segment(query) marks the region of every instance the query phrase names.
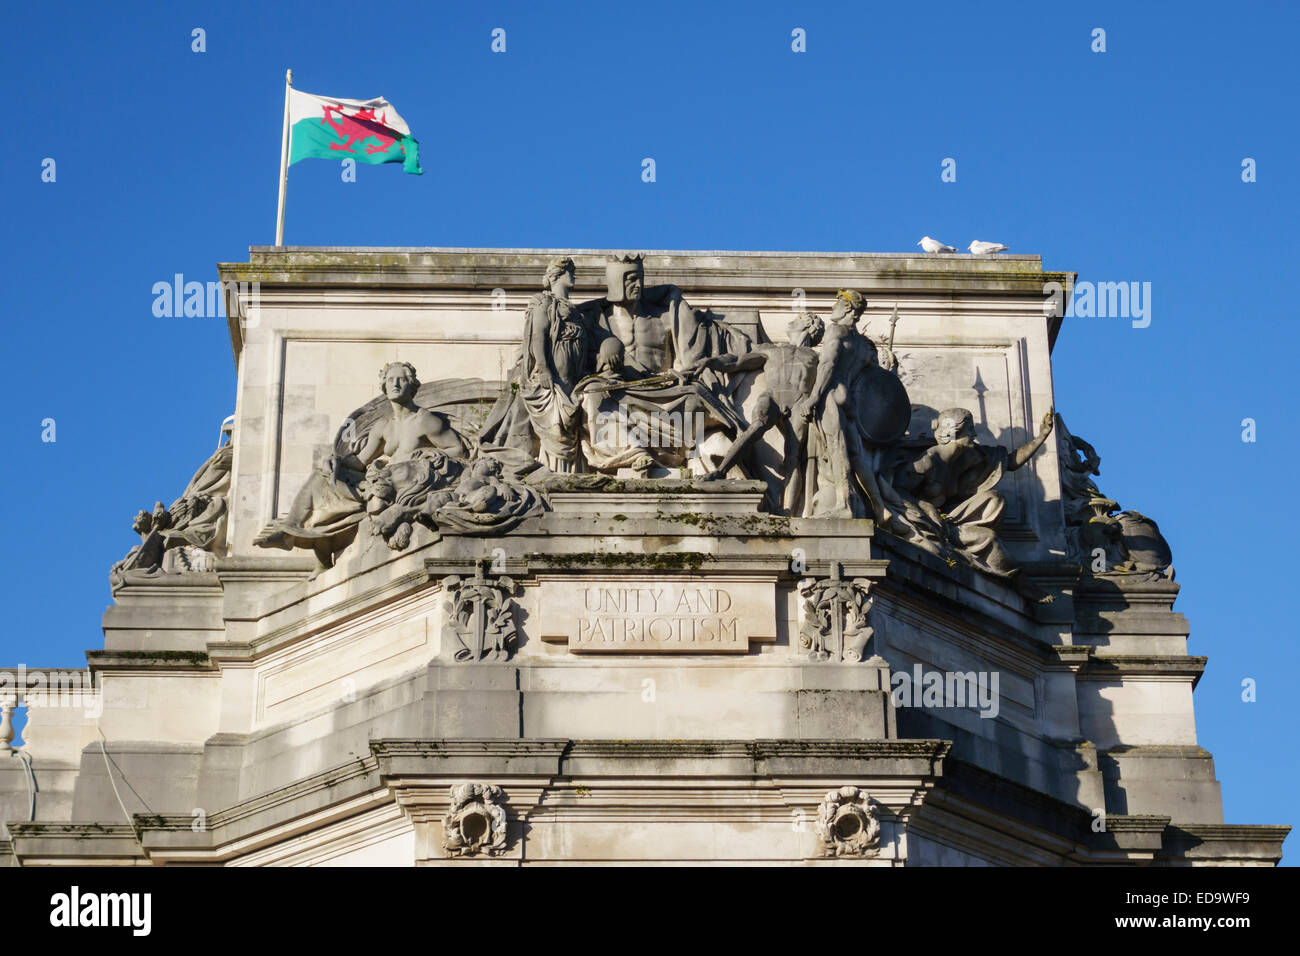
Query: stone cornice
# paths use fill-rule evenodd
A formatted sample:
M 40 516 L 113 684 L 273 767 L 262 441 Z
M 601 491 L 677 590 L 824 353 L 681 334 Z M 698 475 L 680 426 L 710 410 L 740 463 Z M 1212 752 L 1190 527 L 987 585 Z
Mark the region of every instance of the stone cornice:
M 1211 754 L 1197 744 L 1184 745 L 1168 744 L 1122 745 L 1110 746 L 1100 753 L 1104 756 L 1129 757 L 1169 757 L 1181 759 L 1211 759 Z
M 89 671 L 93 674 L 104 672 L 137 672 L 141 671 L 194 672 L 211 672 L 217 669 L 207 653 L 196 651 L 166 650 L 154 651 L 119 651 L 90 649 L 85 651 Z
M 1151 580 L 1148 576 L 1115 574 L 1099 577 L 1081 573 L 1075 589 L 1075 599 L 1077 603 L 1103 603 L 1108 599 L 1113 600 L 1118 591 L 1127 605 L 1147 604 L 1165 608 L 1171 607 L 1181 588 L 1179 584 L 1167 579 Z
M 758 293 L 787 295 L 797 287 L 816 297 L 852 286 L 870 298 L 936 295 L 944 297 L 1024 299 L 1024 310 L 1041 315 L 1046 281 L 1072 287 L 1076 273 L 1043 270 L 1040 255 L 971 256 L 962 254 L 864 253 L 659 250 L 644 252 L 649 283 L 675 283 L 699 300 L 730 294 Z M 222 282 L 257 283 L 262 297 L 293 289 L 476 290 L 535 291 L 549 262 L 559 254 L 573 257 L 579 282 L 574 293 L 583 298 L 602 294 L 601 279 L 607 257 L 625 250 L 494 249 L 381 247 L 252 247 L 248 263 L 220 263 L 217 269 Z M 227 316 L 235 355 L 242 350 L 240 295 L 227 295 Z M 1062 318 L 1047 317 L 1049 342 L 1054 343 Z
M 1239 824 L 1235 825 L 1223 824 L 1182 824 L 1175 827 L 1179 830 L 1205 841 L 1251 843 L 1263 840 L 1281 842 L 1287 837 L 1293 828 L 1287 825 Z
M 101 864 L 121 861 L 130 863 L 143 862 L 148 858 L 135 827 L 120 823 L 82 823 L 12 822 L 7 824 L 10 833 L 11 857 L 17 857 L 21 865 L 46 862 L 58 864 L 83 861 Z
M 1207 656 L 1105 655 L 1094 654 L 1089 657 L 1088 663 L 1080 670 L 1078 677 L 1082 680 L 1111 680 L 1117 677 L 1144 676 L 1191 679 L 1193 688 L 1198 682 L 1208 662 Z
M 815 740 L 678 740 L 448 739 L 372 739 L 370 749 L 384 776 L 408 777 L 421 774 L 453 775 L 473 766 L 480 773 L 518 774 L 548 772 L 557 776 L 575 773 L 627 774 L 630 766 L 657 766 L 662 773 L 668 765 L 676 765 L 678 774 L 686 763 L 704 764 L 695 774 L 718 774 L 752 776 L 863 773 L 902 773 L 909 776 L 938 774 L 952 744 L 941 740 L 877 740 L 855 741 Z
M 664 250 L 644 252 L 648 282 L 674 282 L 688 291 L 774 289 L 787 292 L 794 284 L 811 291 L 836 291 L 855 281 L 867 295 L 874 287 L 896 292 L 908 289 L 1002 293 L 1029 292 L 1041 299 L 1043 281 L 1066 281 L 1073 273 L 1043 271 L 1040 255 L 1003 255 L 984 257 L 901 253 L 771 252 Z M 223 280 L 258 281 L 265 285 L 405 286 L 409 287 L 534 289 L 550 261 L 559 254 L 573 257 L 581 283 L 602 275 L 606 259 L 622 250 L 496 249 L 383 247 L 251 247 L 249 263 L 222 263 L 217 266 Z
M 221 589 L 220 579 L 215 572 L 150 573 L 141 572 L 129 572 L 124 580 L 112 586 L 111 591 L 115 599 L 121 596 L 164 596 L 170 599 L 194 595 L 207 596 L 215 592 L 219 594 Z
M 1160 856 L 1161 861 L 1168 860 L 1175 866 L 1206 861 L 1220 866 L 1226 864 L 1265 866 L 1276 866 L 1282 858 L 1282 846 L 1292 827 L 1276 825 L 1173 824 L 1166 831 L 1164 849 Z

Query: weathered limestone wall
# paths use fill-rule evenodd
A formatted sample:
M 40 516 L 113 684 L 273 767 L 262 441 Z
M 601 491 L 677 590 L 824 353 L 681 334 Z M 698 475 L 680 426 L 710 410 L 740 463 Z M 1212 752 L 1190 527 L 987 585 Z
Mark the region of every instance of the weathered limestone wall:
M 260 284 L 229 308 L 238 379 L 228 552 L 208 571 L 126 581 L 104 615 L 105 649 L 90 654 L 103 713 L 33 712 L 30 750 L 42 782 L 37 824 L 24 824 L 24 778 L 0 765 L 0 796 L 17 856 L 39 861 L 206 862 L 246 865 L 441 862 L 449 784 L 485 780 L 504 787 L 513 813 L 509 861 L 814 861 L 822 850 L 815 833 L 790 821 L 815 818 L 829 779 L 867 788 L 880 803 L 881 845 L 867 865 L 963 865 L 1180 860 L 1270 862 L 1285 832 L 1225 827 L 1212 758 L 1197 745 L 1191 693 L 1206 661 L 1186 654 L 1187 621 L 1172 610 L 1177 584 L 1082 577 L 1068 568 L 1056 442 L 1004 479 L 1007 548 L 1057 601 L 1035 606 L 1004 581 L 916 549 L 861 520 L 781 518 L 758 513 L 762 485 L 751 481 L 556 491 L 551 510 L 503 536 L 479 538 L 417 530 L 409 548 L 397 552 L 363 529 L 335 566 L 314 576 L 314 558 L 253 547 L 254 536 L 284 512 L 347 416 L 379 394 L 379 368 L 393 359 L 413 362 L 422 378 L 504 380 L 518 353 L 525 305 L 555 251 L 253 249 L 249 263 L 221 265 L 222 280 Z M 1041 271 L 1038 257 L 666 252 L 646 256 L 646 282 L 678 284 L 691 305 L 761 326 L 775 340 L 797 311 L 826 312 L 839 288 L 865 294 L 867 333 L 882 340 L 897 307 L 896 343 L 917 431 L 948 406 L 971 408 L 981 442 L 1022 445 L 1053 402 L 1051 349 L 1059 321 L 1044 315 L 1042 283 L 1069 277 Z M 621 586 L 727 608 L 728 642 L 681 649 L 582 645 L 579 625 L 594 594 Z M 873 633 L 866 663 L 811 663 L 798 638 L 808 616 L 799 581 L 838 574 L 869 583 Z M 511 577 L 518 642 L 507 662 L 459 664 L 450 575 L 467 581 L 486 560 Z M 922 673 L 997 676 L 993 703 L 894 705 L 890 677 Z M 603 252 L 579 252 L 574 300 L 602 295 Z M 1096 808 L 1114 820 L 1109 836 L 1090 834 Z M 211 824 L 199 833 L 189 823 L 200 809 Z

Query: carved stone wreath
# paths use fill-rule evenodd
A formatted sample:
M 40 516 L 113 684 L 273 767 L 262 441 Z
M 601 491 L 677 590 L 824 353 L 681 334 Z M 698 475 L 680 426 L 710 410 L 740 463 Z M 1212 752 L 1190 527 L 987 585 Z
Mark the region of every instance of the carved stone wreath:
M 853 786 L 846 786 L 828 792 L 819 807 L 816 830 L 824 845 L 824 855 L 838 857 L 862 857 L 874 852 L 879 846 L 880 827 L 875 809 L 875 802 L 865 791 Z
M 507 823 L 503 792 L 499 786 L 488 784 L 461 784 L 450 787 L 451 804 L 443 819 L 442 847 L 448 856 L 499 855 L 505 851 L 507 840 Z

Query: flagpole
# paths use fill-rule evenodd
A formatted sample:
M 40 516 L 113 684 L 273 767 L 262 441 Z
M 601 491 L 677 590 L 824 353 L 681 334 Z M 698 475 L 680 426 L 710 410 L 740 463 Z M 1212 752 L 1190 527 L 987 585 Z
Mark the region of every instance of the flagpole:
M 283 246 L 284 223 L 288 164 L 290 140 L 290 92 L 292 85 L 292 69 L 286 71 L 285 102 L 284 109 L 278 205 L 275 246 Z

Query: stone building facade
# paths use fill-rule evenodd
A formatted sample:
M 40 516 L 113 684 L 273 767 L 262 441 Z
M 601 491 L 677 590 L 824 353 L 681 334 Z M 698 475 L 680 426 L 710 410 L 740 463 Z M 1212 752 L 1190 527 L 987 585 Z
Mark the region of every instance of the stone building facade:
M 252 248 L 249 262 L 221 265 L 239 388 L 228 438 L 177 499 L 136 516 L 140 544 L 113 568 L 103 643 L 82 671 L 31 671 L 0 689 L 4 712 L 27 708 L 23 749 L 0 761 L 1 864 L 496 865 L 645 862 L 852 865 L 1275 865 L 1289 827 L 1225 824 L 1212 756 L 1197 744 L 1192 694 L 1207 659 L 1189 654 L 1168 545 L 1154 521 L 1107 498 L 1096 485 L 1100 457 L 1054 409 L 1052 359 L 1062 311 L 1045 308 L 1044 284 L 1072 282 L 1031 256 L 505 250 Z

